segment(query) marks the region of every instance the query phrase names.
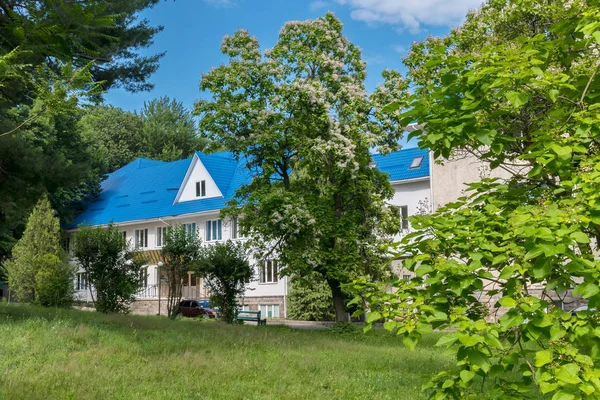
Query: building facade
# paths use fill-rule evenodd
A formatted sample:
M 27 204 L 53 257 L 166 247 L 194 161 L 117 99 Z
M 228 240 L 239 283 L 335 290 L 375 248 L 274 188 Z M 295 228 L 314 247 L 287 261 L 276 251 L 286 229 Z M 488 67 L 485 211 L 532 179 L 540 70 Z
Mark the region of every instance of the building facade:
M 102 185 L 102 191 L 76 219 L 67 235 L 72 235 L 79 225 L 105 226 L 113 222 L 131 245 L 145 252 L 149 261 L 140 274 L 141 285 L 132 308 L 133 312 L 155 314 L 164 313 L 166 289 L 158 280 L 159 273 L 160 251 L 164 242 L 165 231 L 169 226 L 181 224 L 191 233 L 199 236 L 204 246 L 231 239 L 243 241 L 235 219 L 222 219 L 219 214 L 241 185 L 250 182 L 251 177 L 244 167 L 244 160 L 235 160 L 231 153 L 225 152 L 207 154 L 196 152 L 192 158 L 172 162 L 138 159 L 109 175 Z M 388 174 L 395 193 L 390 203 L 400 207 L 403 218 L 401 235 L 410 229 L 406 217 L 431 209 L 430 161 L 427 150 L 407 149 L 385 155 L 373 155 L 373 166 Z M 244 309 L 259 310 L 268 318 L 286 318 L 287 311 L 288 278 L 280 274 L 283 267 L 276 259 L 251 260 L 256 278 L 248 284 L 241 302 Z M 201 279 L 190 271 L 184 281 L 184 299 L 206 299 L 209 295 Z M 84 272 L 80 271 L 77 275 L 75 285 L 78 301 L 91 301 L 93 293 L 86 280 Z

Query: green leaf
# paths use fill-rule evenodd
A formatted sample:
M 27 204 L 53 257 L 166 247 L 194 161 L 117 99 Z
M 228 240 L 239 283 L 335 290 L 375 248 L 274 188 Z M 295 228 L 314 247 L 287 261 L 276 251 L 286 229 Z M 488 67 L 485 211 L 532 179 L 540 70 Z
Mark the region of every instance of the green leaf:
M 504 307 L 509 308 L 513 307 L 517 305 L 517 301 L 513 298 L 508 296 L 506 296 L 497 301 L 499 302 L 499 304 Z
M 580 231 L 578 231 L 571 233 L 569 236 L 574 240 L 579 243 L 584 244 L 590 243 L 590 240 L 588 236 L 584 233 Z
M 549 147 L 553 151 L 558 155 L 559 159 L 564 160 L 562 161 L 570 160 L 572 153 L 572 148 L 568 146 L 562 146 L 555 143 L 551 143 Z
M 471 347 L 484 342 L 484 338 L 480 335 L 474 334 L 470 334 L 461 332 L 457 332 L 456 335 L 457 337 L 463 345 L 467 347 Z
M 592 35 L 596 41 L 596 42 L 600 44 L 600 31 L 595 31 Z
M 402 104 L 398 101 L 395 101 L 389 104 L 388 104 L 381 109 L 382 112 L 387 113 L 396 111 L 400 108 Z
M 475 372 L 468 370 L 464 370 L 460 372 L 460 374 L 461 380 L 466 383 L 467 383 L 472 380 L 472 378 L 476 375 Z
M 486 145 L 491 145 L 493 141 L 492 139 L 493 137 L 496 133 L 496 131 L 487 129 L 483 130 L 481 130 L 477 132 L 476 136 L 478 141 L 483 144 Z
M 540 255 L 544 253 L 544 250 L 540 247 L 537 246 L 535 247 L 529 251 L 528 251 L 524 257 L 524 260 L 527 261 Z
M 572 394 L 562 390 L 558 392 L 552 397 L 552 400 L 574 400 L 575 398 L 576 397 Z
M 540 367 L 549 363 L 552 362 L 553 358 L 553 352 L 549 350 L 544 350 L 536 352 L 535 359 L 535 365 L 536 367 Z
M 527 94 L 513 91 L 510 91 L 505 94 L 505 96 L 510 103 L 516 108 L 518 108 L 525 104 L 529 101 L 529 97 Z
M 472 348 L 468 348 L 466 352 L 469 362 L 473 365 L 477 366 L 487 373 L 490 368 L 490 364 L 489 357 L 484 354 L 480 351 Z
M 450 334 L 445 335 L 440 338 L 435 345 L 436 346 L 438 347 L 443 346 L 449 346 L 456 342 L 458 339 L 454 333 L 450 333 Z
M 524 318 L 519 314 L 509 312 L 505 314 L 499 319 L 499 322 L 503 330 L 507 330 L 514 327 L 519 326 L 524 323 Z
M 418 339 L 412 336 L 406 336 L 403 338 L 403 342 L 408 349 L 412 351 L 416 346 L 418 342 Z
M 592 283 L 584 282 L 576 287 L 573 293 L 576 295 L 580 294 L 584 298 L 588 298 L 593 296 L 599 293 L 600 292 L 600 288 L 596 285 Z
M 580 367 L 574 363 L 573 363 L 563 365 L 556 369 L 554 374 L 557 379 L 563 382 L 571 384 L 577 384 L 581 382 L 581 380 L 578 375 L 580 371 Z
M 555 103 L 556 103 L 557 100 L 560 92 L 558 91 L 560 90 L 553 89 L 549 91 L 549 96 L 552 102 Z
M 372 323 L 381 319 L 382 317 L 380 313 L 376 311 L 371 311 L 373 312 L 369 312 L 366 321 L 368 323 Z

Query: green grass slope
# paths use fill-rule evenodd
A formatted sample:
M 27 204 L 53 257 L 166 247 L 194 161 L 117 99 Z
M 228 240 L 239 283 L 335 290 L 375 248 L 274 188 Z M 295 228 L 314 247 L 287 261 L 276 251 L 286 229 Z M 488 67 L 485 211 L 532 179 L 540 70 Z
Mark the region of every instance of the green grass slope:
M 399 338 L 382 331 L 337 334 L 327 331 L 294 330 L 282 327 L 230 326 L 217 322 L 200 322 L 192 320 L 170 321 L 163 317 L 145 316 L 108 315 L 72 310 L 46 309 L 26 305 L 0 304 L 0 399 L 340 399 L 423 399 L 420 388 L 425 376 L 450 366 L 450 359 L 441 355 L 439 348 L 432 347 L 438 337 L 429 337 L 412 352 L 405 349 Z

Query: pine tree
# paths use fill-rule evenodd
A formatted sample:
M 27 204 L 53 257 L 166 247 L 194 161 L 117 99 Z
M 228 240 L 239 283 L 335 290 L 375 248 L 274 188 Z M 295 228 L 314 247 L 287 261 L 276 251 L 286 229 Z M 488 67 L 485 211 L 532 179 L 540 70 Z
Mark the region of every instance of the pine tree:
M 66 256 L 60 244 L 60 225 L 47 196 L 43 195 L 38 202 L 28 220 L 24 234 L 14 247 L 12 251 L 12 258 L 7 264 L 7 269 L 10 287 L 20 302 L 40 302 L 44 305 L 64 305 L 70 302 L 72 290 L 72 269 L 68 266 Z M 55 294 L 47 295 L 46 291 L 51 291 Z M 38 273 L 42 274 L 37 278 Z

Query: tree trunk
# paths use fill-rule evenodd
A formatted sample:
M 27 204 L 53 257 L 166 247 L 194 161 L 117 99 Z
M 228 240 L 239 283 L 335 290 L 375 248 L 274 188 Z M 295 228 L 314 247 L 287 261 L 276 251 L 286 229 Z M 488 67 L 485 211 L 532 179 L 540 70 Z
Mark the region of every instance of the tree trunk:
M 327 282 L 332 292 L 335 314 L 335 322 L 348 322 L 348 315 L 346 311 L 345 304 L 345 298 L 341 289 L 339 280 L 334 279 L 327 279 Z

